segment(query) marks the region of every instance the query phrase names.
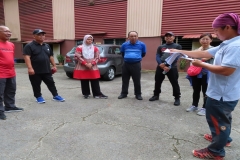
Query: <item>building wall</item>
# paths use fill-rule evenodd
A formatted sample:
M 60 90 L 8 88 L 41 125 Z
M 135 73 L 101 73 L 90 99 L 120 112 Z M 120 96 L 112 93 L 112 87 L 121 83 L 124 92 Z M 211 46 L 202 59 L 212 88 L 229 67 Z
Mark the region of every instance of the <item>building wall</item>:
M 20 25 L 21 33 L 21 40 L 24 41 L 32 40 L 33 39 L 32 34 L 33 30 L 36 29 L 42 29 L 47 33 L 46 35 L 46 39 L 53 39 L 53 25 L 52 6 L 52 0 L 18 0 L 19 4 Z
M 129 31 L 137 31 L 138 33 L 139 40 L 144 42 L 146 44 L 147 52 L 146 56 L 143 58 L 142 63 L 142 69 L 145 70 L 155 70 L 157 65 L 156 58 L 156 51 L 158 47 L 162 42 L 161 41 L 161 36 L 160 38 L 161 32 L 162 10 L 162 8 L 163 0 L 128 0 L 127 13 L 127 26 L 126 38 Z
M 163 0 L 128 0 L 127 13 L 127 32 L 132 31 L 133 30 L 138 32 L 140 38 L 141 37 L 156 37 L 161 35 L 161 30 L 162 12 L 162 8 Z M 126 32 L 126 35 L 127 37 L 127 33 Z
M 171 0 L 164 0 L 163 2 L 162 25 L 162 36 L 165 32 L 169 31 L 173 31 L 174 32 L 176 36 L 181 36 L 189 34 L 201 34 L 205 32 L 208 32 L 213 33 L 213 30 L 211 25 L 213 20 L 220 14 L 228 12 L 234 12 L 238 14 L 240 14 L 239 5 L 240 7 L 240 1 L 238 0 L 224 1 L 211 1 L 207 0 L 203 1 L 183 0 L 179 3 L 173 5 L 173 1 Z
M 75 25 L 74 6 L 74 0 L 52 0 L 53 11 L 53 38 L 56 39 L 75 39 Z
M 61 44 L 60 48 L 61 54 L 65 56 L 76 44 L 75 40 L 66 40 L 62 43 Z
M 157 65 L 156 58 L 156 52 L 158 47 L 161 43 L 161 38 L 159 37 L 145 37 L 143 38 L 139 38 L 139 40 L 145 43 L 147 47 L 147 52 L 146 56 L 142 59 L 142 70 L 155 70 Z
M 18 1 L 14 0 L 3 0 L 4 10 L 5 21 L 5 25 L 11 30 L 12 34 L 11 39 L 14 39 L 18 41 L 21 41 L 20 25 L 19 16 L 19 12 Z
M 0 0 L 0 25 L 5 25 L 4 11 L 3 2 L 3 0 Z
M 96 0 L 94 5 L 89 5 L 89 1 L 85 0 L 75 0 L 75 38 L 78 39 L 83 39 L 84 35 L 88 34 L 92 34 L 93 36 L 97 35 L 97 37 L 102 36 L 100 37 L 107 38 L 125 38 L 126 36 L 126 30 L 127 8 L 127 0 Z
M 21 42 L 19 41 L 15 41 L 11 42 L 15 45 L 14 55 L 15 54 L 14 58 L 19 59 L 23 59 L 23 55 L 22 48 L 23 46 Z

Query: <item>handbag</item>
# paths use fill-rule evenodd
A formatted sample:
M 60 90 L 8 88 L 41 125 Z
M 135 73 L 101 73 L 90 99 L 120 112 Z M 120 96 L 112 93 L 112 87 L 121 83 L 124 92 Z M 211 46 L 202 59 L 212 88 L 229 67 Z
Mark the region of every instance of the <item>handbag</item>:
M 189 76 L 195 76 L 201 73 L 202 69 L 202 67 L 199 67 L 192 65 L 188 68 L 187 73 Z

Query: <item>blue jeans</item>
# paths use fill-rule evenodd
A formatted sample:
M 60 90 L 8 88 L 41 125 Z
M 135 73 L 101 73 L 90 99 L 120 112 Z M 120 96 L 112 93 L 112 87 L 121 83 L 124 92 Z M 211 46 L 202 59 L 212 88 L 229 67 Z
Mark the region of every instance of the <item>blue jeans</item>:
M 232 117 L 231 113 L 234 109 L 238 102 L 238 100 L 234 101 L 223 101 L 222 98 L 219 101 L 208 97 L 206 103 L 206 117 L 209 127 L 211 131 L 212 139 L 212 143 L 207 147 L 209 151 L 215 155 L 223 156 L 224 157 L 225 156 L 225 152 L 224 148 L 226 144 L 227 143 L 233 141 L 230 137 L 231 129 Z

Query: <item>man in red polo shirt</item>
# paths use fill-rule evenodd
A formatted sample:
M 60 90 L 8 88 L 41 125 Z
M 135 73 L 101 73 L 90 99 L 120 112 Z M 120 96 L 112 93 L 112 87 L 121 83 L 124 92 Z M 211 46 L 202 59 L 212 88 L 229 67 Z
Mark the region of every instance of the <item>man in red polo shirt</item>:
M 14 65 L 14 44 L 10 42 L 9 41 L 9 40 L 11 36 L 11 32 L 8 27 L 4 26 L 0 26 L 0 119 L 5 120 L 6 118 L 4 111 L 7 112 L 18 111 L 22 111 L 23 109 L 15 106 L 16 82 L 16 75 Z

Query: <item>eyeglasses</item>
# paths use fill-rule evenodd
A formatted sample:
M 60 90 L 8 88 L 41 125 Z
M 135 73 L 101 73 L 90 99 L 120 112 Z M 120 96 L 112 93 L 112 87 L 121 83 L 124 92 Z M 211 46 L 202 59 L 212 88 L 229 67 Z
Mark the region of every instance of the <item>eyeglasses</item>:
M 9 33 L 13 33 L 10 31 L 0 31 L 0 32 Z

